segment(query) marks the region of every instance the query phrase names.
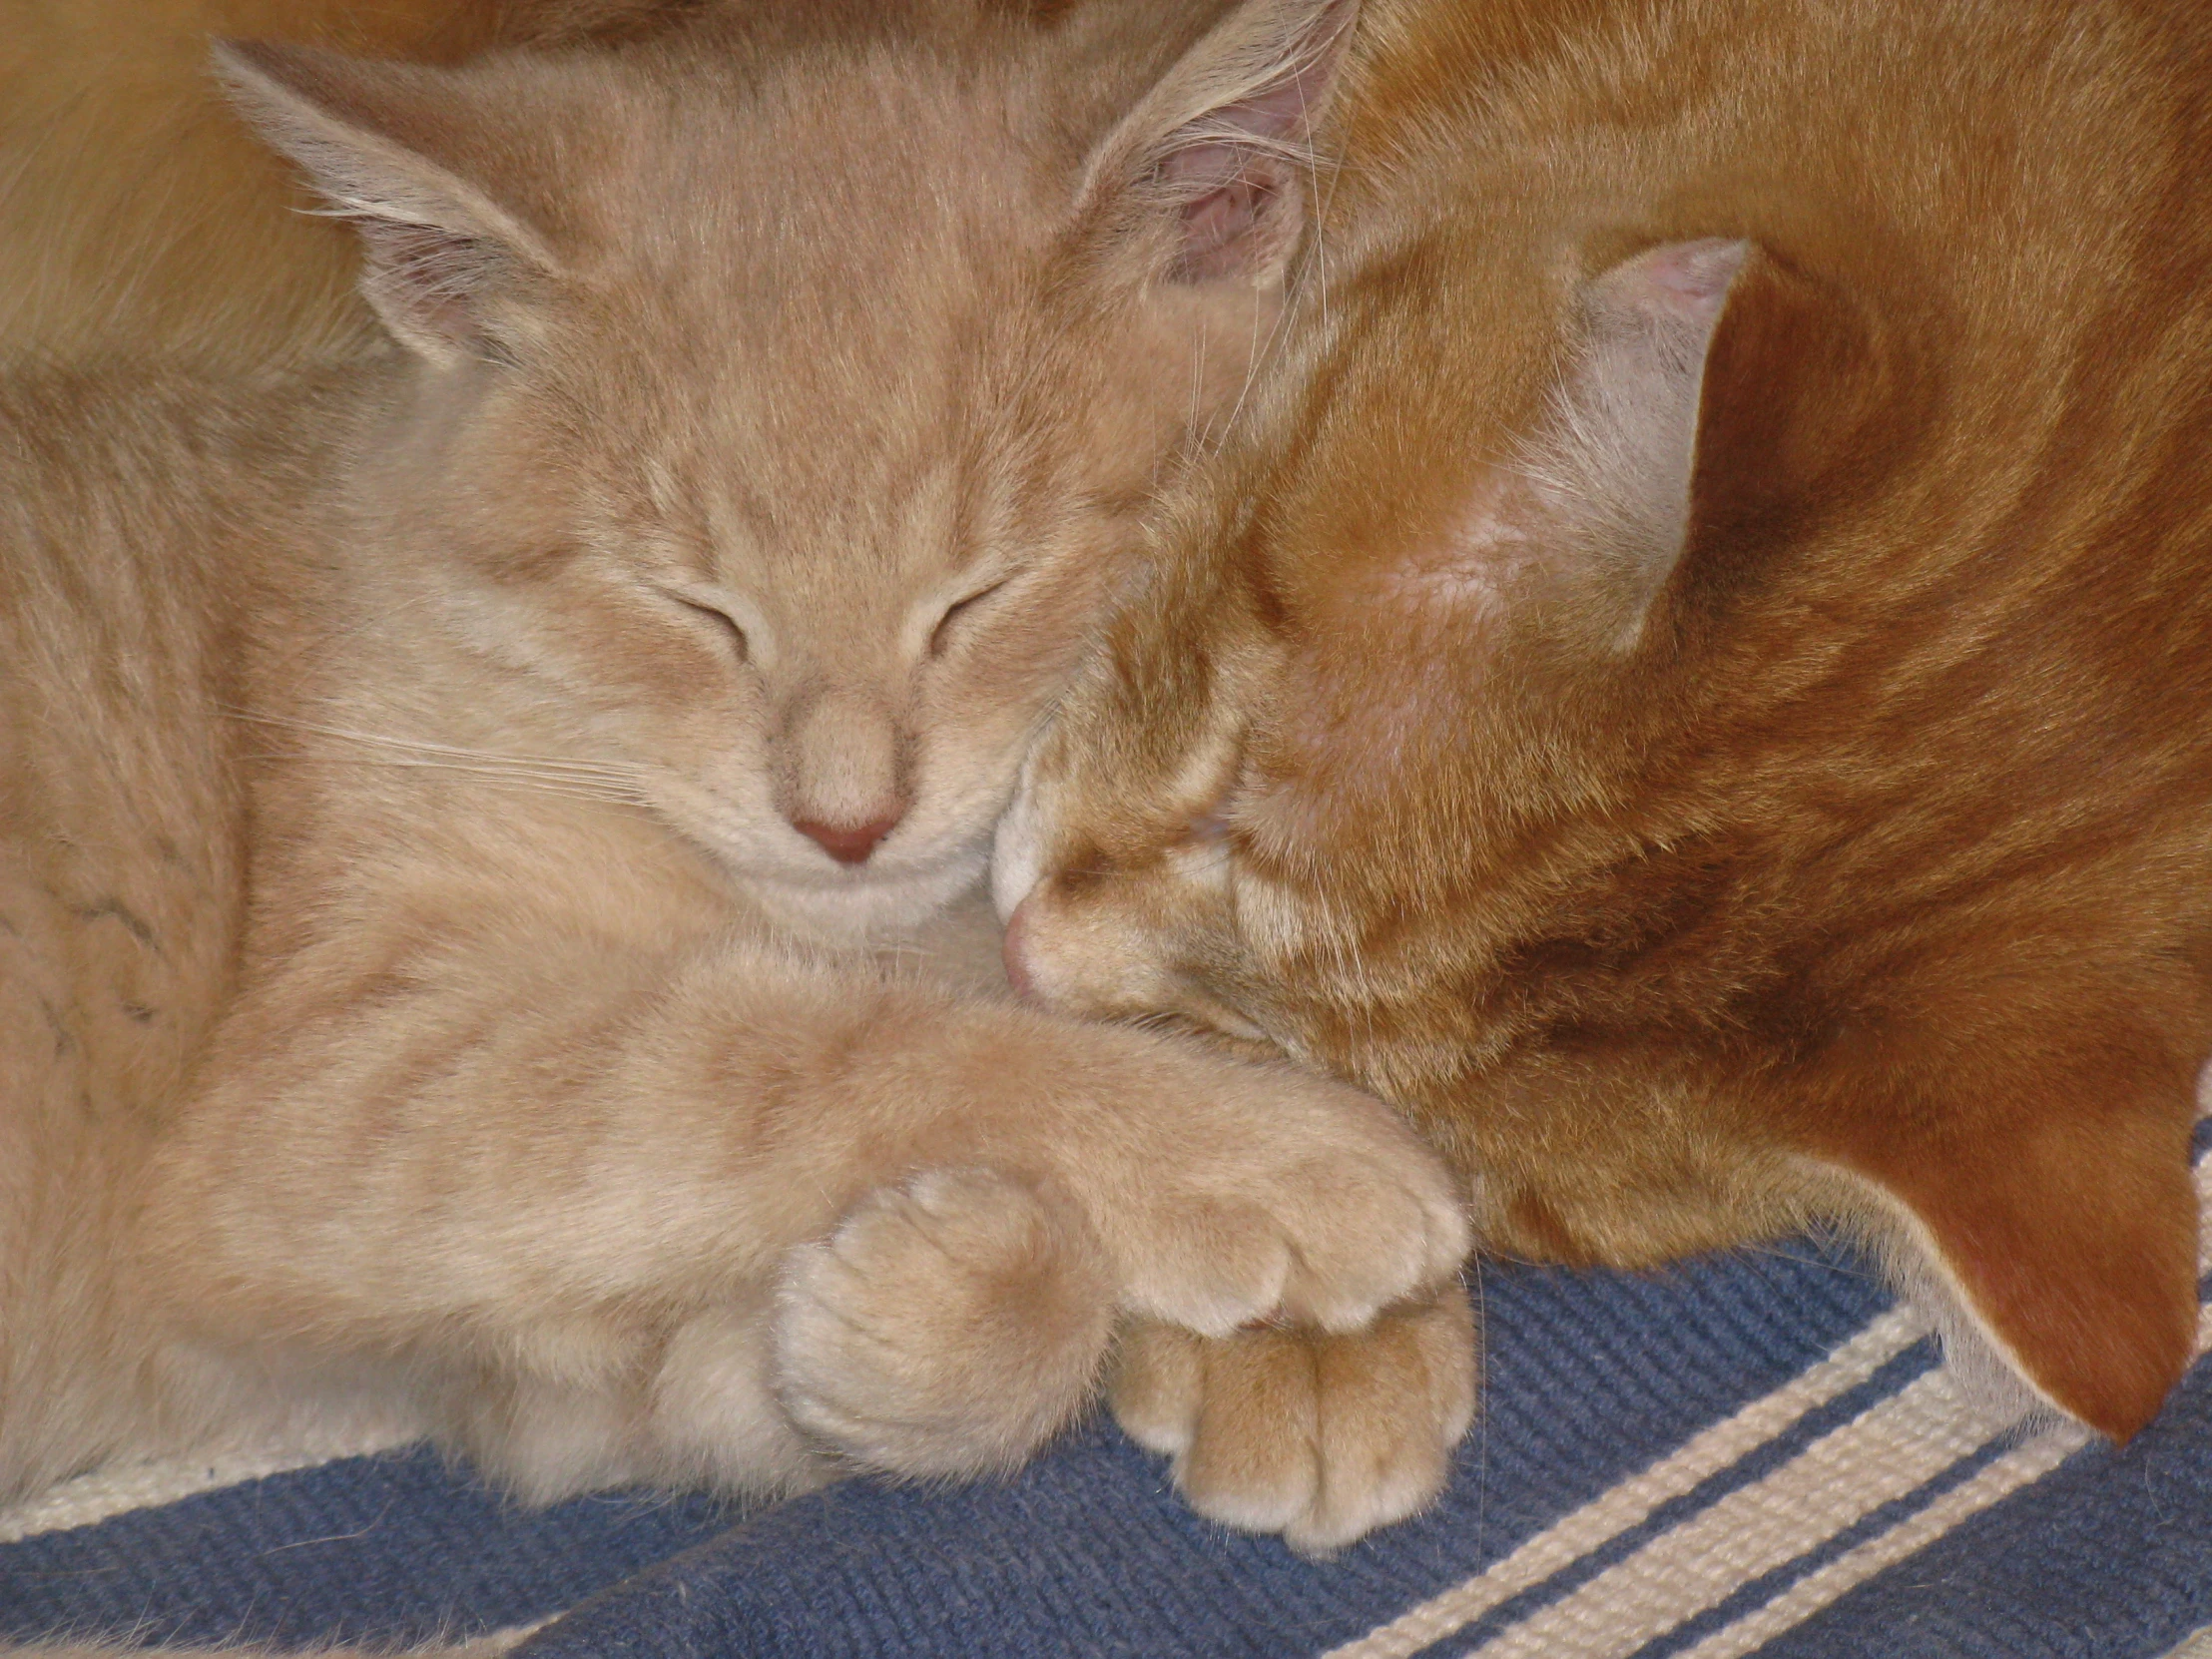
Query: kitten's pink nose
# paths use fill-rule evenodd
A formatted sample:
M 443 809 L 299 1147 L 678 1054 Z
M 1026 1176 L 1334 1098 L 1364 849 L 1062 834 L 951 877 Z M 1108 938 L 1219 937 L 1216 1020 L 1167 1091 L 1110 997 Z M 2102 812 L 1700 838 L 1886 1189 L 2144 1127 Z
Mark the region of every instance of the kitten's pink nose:
M 794 820 L 794 828 L 817 842 L 833 858 L 842 863 L 855 865 L 865 861 L 880 841 L 895 828 L 901 815 L 893 813 L 858 826 L 831 825 L 810 820 Z

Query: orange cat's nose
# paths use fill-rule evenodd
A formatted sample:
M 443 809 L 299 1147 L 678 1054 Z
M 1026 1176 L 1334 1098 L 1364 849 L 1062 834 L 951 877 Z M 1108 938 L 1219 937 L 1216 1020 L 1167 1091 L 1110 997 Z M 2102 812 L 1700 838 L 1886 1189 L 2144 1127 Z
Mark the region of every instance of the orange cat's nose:
M 898 815 L 888 815 L 859 826 L 835 826 L 808 820 L 794 820 L 794 827 L 822 846 L 833 859 L 846 864 L 858 864 L 865 861 L 879 842 L 888 834 L 898 822 Z

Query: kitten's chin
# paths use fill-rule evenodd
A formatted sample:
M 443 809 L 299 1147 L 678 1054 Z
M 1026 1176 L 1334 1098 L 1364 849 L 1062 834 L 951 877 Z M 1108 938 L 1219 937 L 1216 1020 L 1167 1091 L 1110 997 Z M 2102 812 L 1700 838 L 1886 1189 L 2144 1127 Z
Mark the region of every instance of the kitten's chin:
M 901 869 L 879 873 L 863 869 L 842 880 L 791 881 L 740 873 L 738 883 L 769 919 L 795 933 L 838 943 L 864 944 L 879 941 L 917 928 L 977 885 L 983 873 L 985 853 L 977 847 L 920 869 Z

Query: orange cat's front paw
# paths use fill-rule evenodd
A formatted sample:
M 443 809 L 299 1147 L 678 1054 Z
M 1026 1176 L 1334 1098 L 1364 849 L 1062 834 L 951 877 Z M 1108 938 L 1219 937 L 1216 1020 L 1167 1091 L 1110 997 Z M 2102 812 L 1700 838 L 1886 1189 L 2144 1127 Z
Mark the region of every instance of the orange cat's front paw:
M 906 1474 L 972 1475 L 1015 1467 L 1090 1400 L 1112 1337 L 1113 1286 L 1079 1216 L 1050 1205 L 1022 1182 L 985 1170 L 933 1171 L 870 1196 L 825 1241 L 796 1248 L 786 1259 L 775 1324 L 775 1390 L 787 1413 L 806 1432 L 863 1466 Z
M 1278 1533 L 1303 1553 L 1327 1552 L 1421 1509 L 1442 1489 L 1454 1447 L 1473 1420 L 1476 1376 L 1473 1318 L 1463 1288 L 1454 1284 L 1421 1304 L 1386 1312 L 1365 1331 L 1338 1335 L 1294 1329 L 1263 1329 L 1214 1340 L 1146 1321 L 1124 1333 L 1110 1395 L 1116 1416 L 1137 1442 L 1172 1457 L 1175 1482 L 1198 1513 L 1241 1530 Z

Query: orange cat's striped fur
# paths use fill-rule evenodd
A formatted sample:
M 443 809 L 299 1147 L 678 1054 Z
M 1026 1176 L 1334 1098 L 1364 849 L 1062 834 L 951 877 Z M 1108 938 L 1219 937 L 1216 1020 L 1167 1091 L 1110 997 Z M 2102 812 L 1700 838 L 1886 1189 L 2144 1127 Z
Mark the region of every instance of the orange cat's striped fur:
M 0 383 L 0 1492 L 18 1492 L 111 1455 L 192 1446 L 299 1415 L 366 1408 L 442 1434 L 529 1494 L 634 1478 L 788 1490 L 849 1463 L 945 1473 L 1007 1465 L 1083 1404 L 1123 1317 L 1218 1333 L 1277 1314 L 1345 1331 L 1409 1293 L 1465 1327 L 1451 1284 L 1466 1237 L 1448 1174 L 1381 1103 L 1326 1079 L 1020 1008 L 962 967 L 987 838 L 1027 742 L 1117 579 L 1153 476 L 1240 392 L 1299 227 L 1303 113 L 1326 96 L 1345 16 L 1334 0 L 1251 0 L 1207 33 L 993 17 L 922 31 L 875 7 L 853 30 L 680 33 L 640 45 L 430 69 L 259 46 L 225 58 L 238 98 L 363 238 L 366 297 L 399 346 L 303 376 L 18 371 Z M 1437 1368 L 1431 1465 L 1472 1399 L 1464 1357 Z
M 1366 15 L 1326 230 L 1303 267 L 1299 320 L 1237 443 L 1177 503 L 1150 588 L 1117 619 L 1101 669 L 1065 712 L 1000 846 L 1013 961 L 1040 996 L 1092 1013 L 1170 1013 L 1299 1055 L 1384 1092 L 1454 1157 L 1490 1250 L 1554 1260 L 1638 1264 L 1831 1220 L 1862 1233 L 1954 1308 L 2041 1399 L 2120 1437 L 2149 1420 L 2192 1352 L 2197 1218 L 2186 1164 L 2196 1077 L 2212 1046 L 2212 13 L 2190 0 L 2083 6 L 2056 0 L 1379 0 Z M 1125 1415 L 1162 1446 L 1219 1457 L 1184 1390 L 1233 1350 L 1184 1344 L 1125 1384 Z

